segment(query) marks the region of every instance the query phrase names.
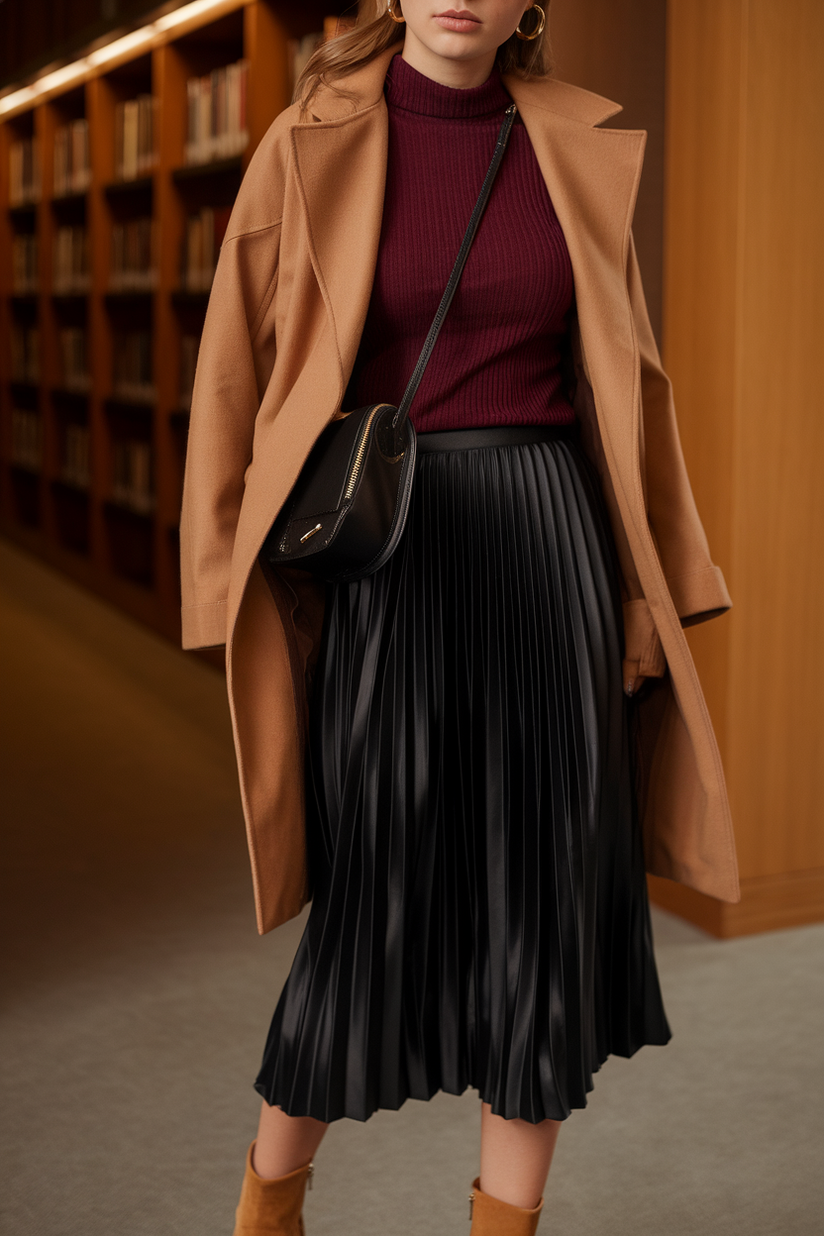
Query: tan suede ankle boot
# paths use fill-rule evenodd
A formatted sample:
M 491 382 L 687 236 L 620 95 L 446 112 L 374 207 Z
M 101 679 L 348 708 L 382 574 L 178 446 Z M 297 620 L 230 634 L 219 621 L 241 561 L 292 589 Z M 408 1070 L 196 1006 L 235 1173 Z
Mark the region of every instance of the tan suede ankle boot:
M 480 1188 L 480 1178 L 475 1178 L 470 1196 L 470 1215 L 472 1219 L 471 1236 L 534 1236 L 543 1206 L 543 1197 L 535 1209 L 528 1210 L 513 1206 L 482 1192 Z
M 302 1216 L 305 1189 L 313 1174 L 313 1164 L 309 1163 L 284 1176 L 274 1179 L 266 1179 L 259 1176 L 251 1165 L 255 1145 L 253 1141 L 247 1154 L 246 1167 L 239 1204 L 236 1211 L 236 1221 L 233 1236 L 304 1236 L 305 1231 Z

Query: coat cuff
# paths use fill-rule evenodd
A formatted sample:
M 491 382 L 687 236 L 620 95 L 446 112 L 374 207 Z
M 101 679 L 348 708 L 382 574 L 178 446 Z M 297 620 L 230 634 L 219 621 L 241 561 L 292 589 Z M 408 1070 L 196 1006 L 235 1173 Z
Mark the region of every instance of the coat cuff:
M 217 602 L 183 607 L 181 612 L 182 620 L 182 647 L 186 650 L 192 650 L 223 645 L 226 641 L 227 603 L 224 599 Z
M 727 611 L 731 608 L 732 602 L 721 570 L 714 564 L 699 571 L 666 579 L 667 585 L 677 613 L 684 626 L 692 625 L 709 619 Z

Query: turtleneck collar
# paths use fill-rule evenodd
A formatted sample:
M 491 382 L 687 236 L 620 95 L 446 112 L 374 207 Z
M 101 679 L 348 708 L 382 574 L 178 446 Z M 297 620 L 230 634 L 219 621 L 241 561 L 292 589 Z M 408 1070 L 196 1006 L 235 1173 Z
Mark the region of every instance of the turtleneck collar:
M 445 86 L 423 75 L 404 60 L 400 54 L 396 54 L 390 62 L 385 82 L 385 93 L 388 104 L 392 107 L 427 116 L 448 119 L 468 119 L 489 116 L 501 112 L 512 102 L 503 85 L 498 70 L 494 67 L 489 78 L 480 86 L 463 89 Z

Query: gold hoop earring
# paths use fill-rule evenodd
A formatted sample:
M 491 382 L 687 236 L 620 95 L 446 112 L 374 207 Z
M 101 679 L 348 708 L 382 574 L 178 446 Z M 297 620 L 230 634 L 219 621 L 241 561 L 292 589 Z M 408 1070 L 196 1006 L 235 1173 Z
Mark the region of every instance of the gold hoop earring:
M 398 24 L 402 24 L 406 21 L 403 15 L 397 17 L 393 10 L 396 0 L 388 0 L 387 10 L 388 14 L 393 21 Z
M 543 33 L 546 22 L 546 18 L 544 10 L 537 3 L 531 6 L 532 11 L 537 11 L 539 16 L 537 28 L 531 34 L 526 34 L 521 31 L 519 24 L 515 32 L 518 38 L 525 41 L 531 41 L 536 39 Z

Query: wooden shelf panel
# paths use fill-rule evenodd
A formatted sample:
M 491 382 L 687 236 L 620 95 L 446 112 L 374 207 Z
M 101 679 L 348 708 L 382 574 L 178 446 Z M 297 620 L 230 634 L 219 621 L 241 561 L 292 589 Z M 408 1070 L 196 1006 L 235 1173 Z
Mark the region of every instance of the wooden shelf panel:
M 154 179 L 152 175 L 147 175 L 135 179 L 109 182 L 102 188 L 107 200 L 117 199 L 143 197 L 147 199 L 149 203 L 153 195 L 154 185 Z
M 33 203 L 27 203 L 8 208 L 9 217 L 16 223 L 21 224 L 25 224 L 29 222 L 34 223 L 36 216 L 37 206 Z
M 222 177 L 236 177 L 239 181 L 243 168 L 243 157 L 239 155 L 230 158 L 199 164 L 185 165 L 175 168 L 171 173 L 172 179 L 176 184 L 181 185 Z

